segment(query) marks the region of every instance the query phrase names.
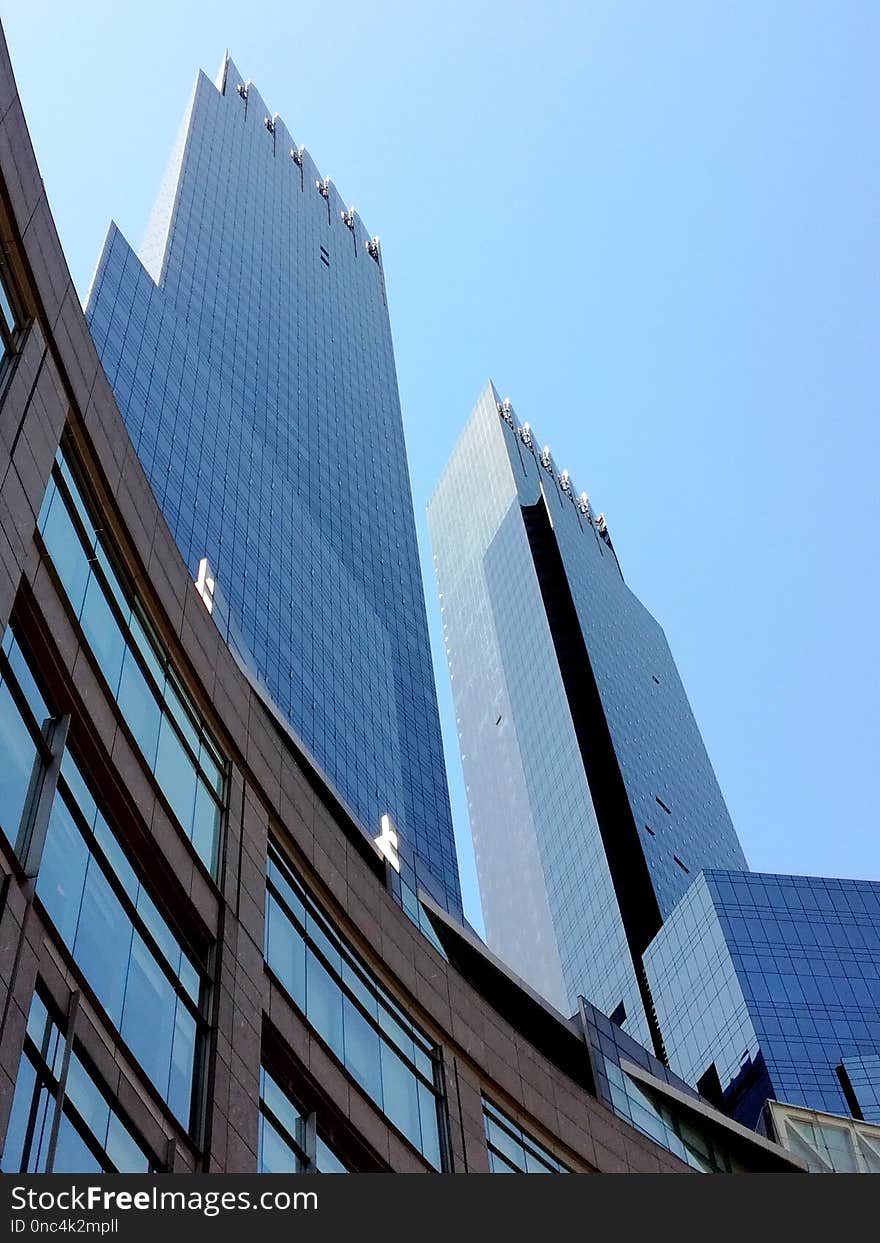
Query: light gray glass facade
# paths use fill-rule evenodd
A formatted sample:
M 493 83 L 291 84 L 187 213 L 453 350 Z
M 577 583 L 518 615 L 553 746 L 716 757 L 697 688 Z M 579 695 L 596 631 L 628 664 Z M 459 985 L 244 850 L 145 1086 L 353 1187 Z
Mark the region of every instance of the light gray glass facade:
M 659 1044 L 640 956 L 697 873 L 704 867 L 746 868 L 746 863 L 662 629 L 624 582 L 606 524 L 490 384 L 483 392 L 429 504 L 429 521 L 488 943 L 518 974 L 559 1008 L 573 1013 L 582 994 L 644 1043 Z
M 458 912 L 460 896 L 380 248 L 359 219 L 228 58 L 215 84 L 200 73 L 140 253 L 111 225 L 88 298 L 86 316 L 120 410 L 169 526 L 194 578 L 205 558 L 216 583 L 213 615 L 221 630 L 368 833 L 375 835 L 386 812 L 399 833 L 405 873 Z

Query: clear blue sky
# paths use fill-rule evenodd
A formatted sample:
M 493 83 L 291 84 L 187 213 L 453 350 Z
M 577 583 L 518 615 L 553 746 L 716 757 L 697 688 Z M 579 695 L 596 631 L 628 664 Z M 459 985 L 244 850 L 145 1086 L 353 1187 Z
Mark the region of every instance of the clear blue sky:
M 479 391 L 489 374 L 607 516 L 627 580 L 664 626 L 752 867 L 766 870 L 880 878 L 878 672 L 880 162 L 878 155 L 880 4 L 857 2 L 498 3 L 226 3 L 7 3 L 2 17 L 36 149 L 74 279 L 84 293 L 110 216 L 137 245 L 198 67 L 213 75 L 225 48 L 382 240 L 467 908 L 478 923 L 478 903 L 424 516 L 425 502 Z

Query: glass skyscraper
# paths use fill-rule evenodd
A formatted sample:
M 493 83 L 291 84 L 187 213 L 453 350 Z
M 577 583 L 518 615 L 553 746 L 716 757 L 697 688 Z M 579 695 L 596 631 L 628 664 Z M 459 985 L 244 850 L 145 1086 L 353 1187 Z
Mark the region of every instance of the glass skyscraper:
M 698 877 L 645 954 L 645 965 L 672 1069 L 690 1082 L 696 1083 L 744 1125 L 758 1126 L 766 1099 L 880 1124 L 880 882 L 710 871 Z
M 374 836 L 386 812 L 398 832 L 405 870 L 454 911 L 460 911 L 459 882 L 431 664 L 401 415 L 379 244 L 227 57 L 215 83 L 199 74 L 142 247 L 137 254 L 111 225 L 87 300 L 87 316 L 101 359 L 141 461 L 192 576 L 207 579 L 218 625 L 365 829 Z
M 626 585 L 603 515 L 595 515 L 589 501 L 489 383 L 482 394 L 429 504 L 429 520 L 488 943 L 525 981 L 569 1014 L 582 994 L 645 1044 L 662 1049 L 641 956 L 696 875 L 705 867 L 743 869 L 747 866 L 662 629 Z

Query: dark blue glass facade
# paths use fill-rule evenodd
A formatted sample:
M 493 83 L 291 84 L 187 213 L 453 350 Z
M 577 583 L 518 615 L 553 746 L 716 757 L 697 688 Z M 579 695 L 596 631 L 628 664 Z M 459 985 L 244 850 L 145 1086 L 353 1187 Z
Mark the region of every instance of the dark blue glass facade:
M 701 868 L 747 866 L 663 631 L 623 580 L 606 525 L 525 423 L 521 424 L 490 383 L 483 392 L 429 504 L 429 519 L 488 942 L 513 969 L 564 1012 L 572 1013 L 583 994 L 645 1044 L 652 1041 L 650 1006 L 641 976 L 641 954 Z
M 698 877 L 645 955 L 645 964 L 672 1069 L 691 1083 L 716 1075 L 727 1108 L 746 1125 L 758 1126 L 764 1100 L 771 1098 L 796 1106 L 844 1115 L 857 1111 L 868 1121 L 880 1120 L 877 1107 L 880 1064 L 880 882 L 709 871 Z
M 98 350 L 141 461 L 194 579 L 205 557 L 216 579 L 216 620 L 256 681 L 263 687 L 371 837 L 385 812 L 395 821 L 406 866 L 451 909 L 460 912 L 460 895 L 381 257 L 378 244 L 231 62 L 226 59 L 216 85 L 199 75 L 140 254 L 111 226 L 87 301 L 87 315 Z

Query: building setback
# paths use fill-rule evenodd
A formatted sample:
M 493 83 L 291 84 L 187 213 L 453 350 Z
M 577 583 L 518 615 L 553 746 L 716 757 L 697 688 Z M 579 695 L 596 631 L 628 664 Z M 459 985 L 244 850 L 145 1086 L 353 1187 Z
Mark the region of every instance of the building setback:
M 111 225 L 87 299 L 86 313 L 101 360 L 147 476 L 193 579 L 208 572 L 218 625 L 361 823 L 375 835 L 387 813 L 399 835 L 412 889 L 420 882 L 460 915 L 459 885 L 380 245 L 228 56 L 214 83 L 200 73 L 139 253 Z
M 744 1132 L 624 1044 L 601 1015 L 565 1019 L 513 978 L 456 919 L 427 896 L 405 910 L 390 892 L 397 876 L 223 640 L 162 517 L 93 345 L 54 228 L 5 49 L 0 38 L 0 746 L 0 1159 L 3 1171 L 395 1171 L 797 1169 L 781 1148 Z
M 488 943 L 508 964 L 559 1007 L 573 1013 L 582 994 L 645 1044 L 663 1050 L 642 966 L 642 953 L 702 868 L 747 866 L 663 631 L 624 582 L 605 519 L 594 512 L 588 499 L 489 383 L 483 392 L 429 503 L 428 514 Z

